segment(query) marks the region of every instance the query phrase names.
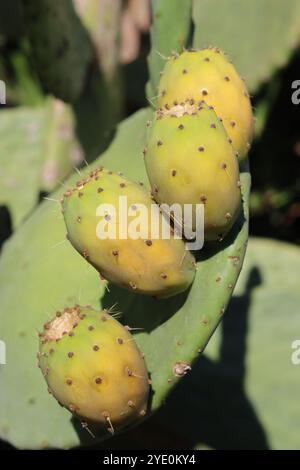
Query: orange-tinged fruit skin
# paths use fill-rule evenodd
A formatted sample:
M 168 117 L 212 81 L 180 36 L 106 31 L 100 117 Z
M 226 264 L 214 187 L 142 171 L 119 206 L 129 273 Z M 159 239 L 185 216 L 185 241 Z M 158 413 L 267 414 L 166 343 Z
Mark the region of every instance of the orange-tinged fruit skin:
M 245 158 L 250 147 L 253 135 L 254 122 L 250 98 L 245 84 L 238 74 L 235 68 L 221 51 L 216 48 L 199 50 L 185 51 L 179 55 L 175 55 L 167 61 L 160 80 L 158 95 L 158 108 L 171 107 L 175 102 L 179 104 L 188 100 L 193 100 L 197 102 L 204 100 L 208 105 L 213 106 L 218 117 L 222 118 L 224 126 L 235 150 L 239 155 L 240 160 Z
M 171 239 L 151 239 L 150 226 L 150 217 L 151 207 L 155 202 L 147 191 L 137 183 L 131 182 L 122 176 L 104 169 L 94 170 L 90 177 L 65 194 L 62 204 L 63 212 L 67 230 L 68 238 L 76 250 L 84 256 L 100 273 L 103 278 L 135 292 L 163 298 L 169 297 L 187 289 L 193 281 L 195 274 L 195 261 L 191 253 L 187 250 L 184 241 L 176 239 L 171 235 Z M 120 238 L 117 230 L 117 239 L 99 239 L 96 229 L 101 218 L 96 214 L 97 208 L 100 204 L 114 204 L 116 219 L 112 213 L 112 217 L 106 224 L 114 224 L 118 227 L 122 223 L 119 218 L 119 196 L 127 196 L 127 206 L 132 207 L 142 203 L 145 207 L 147 216 L 142 216 L 142 225 L 146 217 L 149 222 L 146 236 L 141 238 L 133 239 L 129 236 L 125 239 Z M 159 214 L 155 220 L 161 225 L 163 215 Z M 129 225 L 135 216 L 129 216 Z
M 204 103 L 198 106 L 183 107 L 179 105 L 164 113 L 160 113 L 149 128 L 149 135 L 145 162 L 147 171 L 152 187 L 156 187 L 155 197 L 158 203 L 165 203 L 169 205 L 174 203 L 185 204 L 204 204 L 204 232 L 206 240 L 215 240 L 222 239 L 229 231 L 241 210 L 241 192 L 240 188 L 238 160 L 222 124 L 217 117 L 214 111 Z M 196 228 L 194 219 L 193 229 Z
M 67 308 L 45 326 L 40 338 L 39 365 L 47 383 L 49 392 L 55 397 L 58 402 L 69 410 L 83 422 L 98 424 L 111 432 L 119 429 L 143 417 L 146 413 L 149 390 L 149 379 L 144 359 L 128 329 L 124 327 L 106 311 L 96 311 L 89 307 L 77 307 Z

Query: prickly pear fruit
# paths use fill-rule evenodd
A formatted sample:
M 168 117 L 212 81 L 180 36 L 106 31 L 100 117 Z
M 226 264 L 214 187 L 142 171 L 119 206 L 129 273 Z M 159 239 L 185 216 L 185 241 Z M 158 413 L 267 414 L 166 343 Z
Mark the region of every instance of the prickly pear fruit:
M 67 229 L 68 238 L 77 251 L 83 255 L 100 273 L 102 277 L 121 286 L 137 292 L 165 298 L 174 295 L 187 289 L 193 281 L 195 274 L 195 261 L 182 240 L 174 237 L 171 232 L 169 239 L 163 239 L 161 235 L 151 237 L 151 228 L 153 224 L 157 227 L 161 227 L 164 220 L 151 196 L 141 185 L 130 181 L 119 175 L 101 168 L 92 172 L 88 178 L 78 182 L 76 187 L 66 192 L 62 201 L 62 207 Z M 130 223 L 137 223 L 137 219 L 141 230 L 138 238 L 133 239 L 130 232 Z M 128 223 L 124 234 L 120 234 L 119 230 L 124 228 L 124 218 L 128 214 Z M 100 225 L 107 233 L 107 238 L 98 235 Z M 157 210 L 154 215 L 153 209 Z
M 158 103 L 158 108 L 170 107 L 192 99 L 196 102 L 203 100 L 209 105 L 213 106 L 218 117 L 222 119 L 225 128 L 236 152 L 241 160 L 245 157 L 250 147 L 253 133 L 253 115 L 249 96 L 245 84 L 238 74 L 234 67 L 220 50 L 216 48 L 209 49 L 185 51 L 181 54 L 173 55 L 166 64 L 159 84 Z
M 203 102 L 201 105 L 178 105 L 162 112 L 158 111 L 157 115 L 149 129 L 148 145 L 145 154 L 145 162 L 147 171 L 156 201 L 170 205 L 176 203 L 183 204 L 193 204 L 193 229 L 195 229 L 195 212 L 196 204 L 204 203 L 204 234 L 206 240 L 222 239 L 232 226 L 241 208 L 241 193 L 240 189 L 238 161 L 229 139 L 223 126 L 214 111 Z
M 126 426 L 146 414 L 149 389 L 149 383 L 148 374 L 143 357 L 128 329 L 124 327 L 105 310 L 101 312 L 96 311 L 89 307 L 82 307 L 76 306 L 57 313 L 55 319 L 44 325 L 44 329 L 40 336 L 40 347 L 38 355 L 39 366 L 48 385 L 48 391 L 65 407 L 82 421 L 88 423 L 97 423 L 111 432 Z
M 50 0 L 31 0 L 22 2 L 22 11 L 27 34 L 29 38 L 33 59 L 42 84 L 46 92 L 50 93 L 67 102 L 73 102 L 77 100 L 83 90 L 89 65 L 93 59 L 93 50 L 89 36 L 76 14 L 72 1 L 66 0 L 57 2 Z

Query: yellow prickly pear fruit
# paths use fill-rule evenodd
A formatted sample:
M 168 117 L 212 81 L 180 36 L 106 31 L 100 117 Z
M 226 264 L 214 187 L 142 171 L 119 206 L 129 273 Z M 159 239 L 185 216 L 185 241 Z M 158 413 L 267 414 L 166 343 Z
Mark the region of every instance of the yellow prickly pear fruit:
M 200 105 L 178 105 L 163 112 L 159 111 L 149 130 L 149 135 L 145 161 L 147 171 L 156 201 L 161 204 L 171 205 L 175 203 L 193 205 L 193 229 L 195 230 L 196 219 L 195 214 L 196 204 L 204 204 L 204 232 L 206 240 L 213 240 L 222 239 L 231 228 L 241 209 L 241 192 L 240 187 L 238 161 L 223 125 L 219 120 L 215 112 L 204 103 Z
M 44 329 L 40 336 L 39 365 L 48 385 L 48 391 L 65 407 L 82 421 L 88 423 L 96 423 L 113 433 L 115 429 L 117 430 L 141 418 L 146 414 L 149 389 L 148 374 L 144 360 L 130 332 L 104 310 L 100 312 L 87 307 L 76 306 L 57 313 L 55 319 L 44 325 Z
M 165 65 L 159 85 L 159 92 L 158 107 L 162 109 L 186 102 L 186 101 L 197 102 L 204 100 L 207 104 L 213 107 L 218 117 L 222 119 L 225 128 L 241 161 L 245 157 L 252 141 L 254 123 L 252 110 L 248 92 L 244 83 L 233 66 L 222 52 L 216 48 L 209 49 L 185 51 L 181 54 L 172 56 Z
M 195 261 L 182 240 L 174 237 L 171 230 L 169 239 L 162 238 L 159 231 L 153 234 L 152 229 L 162 227 L 165 220 L 149 193 L 140 185 L 130 181 L 118 174 L 101 168 L 92 172 L 88 178 L 77 183 L 76 187 L 65 193 L 62 203 L 68 238 L 77 251 L 83 255 L 100 273 L 104 278 L 121 286 L 136 292 L 161 297 L 169 297 L 185 290 L 189 287 L 195 277 Z M 132 235 L 131 228 L 138 228 L 137 235 Z M 124 219 L 127 215 L 127 222 L 124 226 Z

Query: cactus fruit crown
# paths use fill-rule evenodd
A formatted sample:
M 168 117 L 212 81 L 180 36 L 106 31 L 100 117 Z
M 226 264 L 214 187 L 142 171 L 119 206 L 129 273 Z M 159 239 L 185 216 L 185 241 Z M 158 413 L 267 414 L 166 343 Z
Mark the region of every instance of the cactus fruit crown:
M 197 102 L 204 100 L 208 105 L 213 106 L 218 117 L 222 119 L 223 124 L 235 150 L 238 154 L 240 160 L 245 158 L 250 147 L 253 135 L 254 122 L 249 94 L 245 84 L 226 55 L 217 48 L 198 49 L 186 50 L 180 54 L 174 54 L 169 58 L 161 75 L 159 86 L 157 107 L 162 110 L 190 100 Z
M 115 283 L 134 292 L 147 294 L 162 298 L 169 297 L 185 290 L 191 285 L 195 275 L 195 260 L 181 239 L 175 238 L 173 234 L 167 240 L 160 237 L 152 238 L 150 226 L 154 220 L 156 226 L 162 227 L 163 216 L 158 210 L 154 218 L 147 226 L 147 232 L 144 237 L 133 239 L 127 231 L 125 238 L 121 238 L 117 232 L 115 237 L 98 238 L 97 228 L 100 218 L 97 211 L 100 205 L 112 205 L 115 210 L 111 214 L 109 208 L 102 219 L 109 228 L 119 227 L 122 223 L 120 211 L 120 196 L 127 196 L 127 206 L 133 210 L 132 215 L 128 217 L 130 223 L 138 213 L 141 227 L 146 222 L 144 218 L 145 212 L 139 212 L 138 205 L 143 205 L 146 209 L 148 217 L 152 219 L 152 206 L 156 206 L 149 192 L 139 184 L 128 180 L 119 174 L 100 168 L 91 172 L 87 179 L 77 182 L 76 187 L 67 191 L 62 200 L 62 209 L 67 229 L 67 237 L 75 249 L 98 270 L 102 278 Z
M 53 320 L 44 325 L 44 329 L 40 335 L 40 347 L 38 355 L 39 366 L 48 385 L 48 391 L 65 407 L 83 422 L 88 423 L 95 423 L 113 433 L 115 429 L 120 429 L 146 414 L 149 389 L 149 379 L 144 359 L 127 327 L 123 326 L 106 311 L 96 311 L 89 307 L 82 307 L 76 306 L 72 308 L 65 308 L 63 312 L 58 312 Z
M 222 123 L 218 118 L 212 106 L 208 106 L 203 100 L 196 102 L 192 99 L 186 102 L 162 109 L 158 109 L 156 117 L 148 128 L 148 135 L 147 150 L 145 154 L 145 165 L 152 188 L 156 188 L 155 198 L 158 203 L 166 203 L 170 205 L 174 203 L 187 204 L 204 204 L 204 227 L 206 240 L 221 240 L 231 228 L 241 210 L 241 192 L 240 188 L 238 160 Z M 195 230 L 195 216 L 192 223 Z

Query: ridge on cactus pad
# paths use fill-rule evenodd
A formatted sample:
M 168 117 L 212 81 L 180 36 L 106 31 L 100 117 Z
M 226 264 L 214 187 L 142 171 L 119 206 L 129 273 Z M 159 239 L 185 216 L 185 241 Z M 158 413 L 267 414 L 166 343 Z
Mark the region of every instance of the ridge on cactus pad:
M 193 102 L 182 105 L 176 105 L 162 111 L 158 111 L 155 118 L 149 128 L 149 136 L 145 156 L 145 164 L 156 202 L 171 205 L 178 202 L 183 208 L 185 204 L 192 204 L 193 214 L 192 226 L 195 231 L 196 225 L 196 219 L 195 215 L 197 204 L 204 204 L 204 234 L 206 240 L 221 240 L 227 234 L 240 213 L 241 209 L 241 194 L 238 162 L 231 144 L 224 127 L 213 110 L 204 103 L 197 104 Z
M 65 407 L 84 423 L 95 423 L 107 429 L 111 433 L 145 416 L 149 391 L 149 383 L 148 374 L 143 356 L 137 347 L 128 327 L 124 327 L 105 310 L 99 312 L 89 307 L 82 307 L 76 306 L 72 308 L 65 308 L 63 312 L 57 312 L 55 318 L 44 325 L 44 329 L 40 336 L 40 350 L 38 354 L 39 365 L 47 383 L 49 393 L 53 395 L 61 405 Z
M 101 277 L 137 293 L 149 294 L 161 298 L 166 298 L 186 290 L 192 284 L 195 274 L 195 260 L 181 239 L 175 238 L 171 229 L 170 238 L 164 239 L 160 233 L 157 238 L 152 238 L 151 225 L 162 227 L 165 220 L 149 193 L 140 184 L 129 181 L 121 175 L 101 168 L 91 171 L 89 177 L 77 183 L 76 187 L 65 192 L 62 202 L 62 209 L 67 229 L 68 238 L 76 250 L 99 271 Z M 126 198 L 127 213 L 129 222 L 125 233 L 121 236 L 119 229 L 123 224 L 123 218 L 124 214 L 121 200 L 121 196 Z M 130 222 L 134 222 L 138 216 L 141 229 L 139 238 L 132 238 L 130 231 Z M 105 238 L 99 237 L 99 223 L 106 233 Z M 101 212 L 107 207 L 105 214 Z
M 238 74 L 234 67 L 224 54 L 217 48 L 197 50 L 186 50 L 180 55 L 176 53 L 167 61 L 160 80 L 158 94 L 158 108 L 170 107 L 191 100 L 196 102 L 203 101 L 214 108 L 217 115 L 222 121 L 234 148 L 241 160 L 245 158 L 249 149 L 252 140 L 254 123 L 249 95 L 245 84 Z

